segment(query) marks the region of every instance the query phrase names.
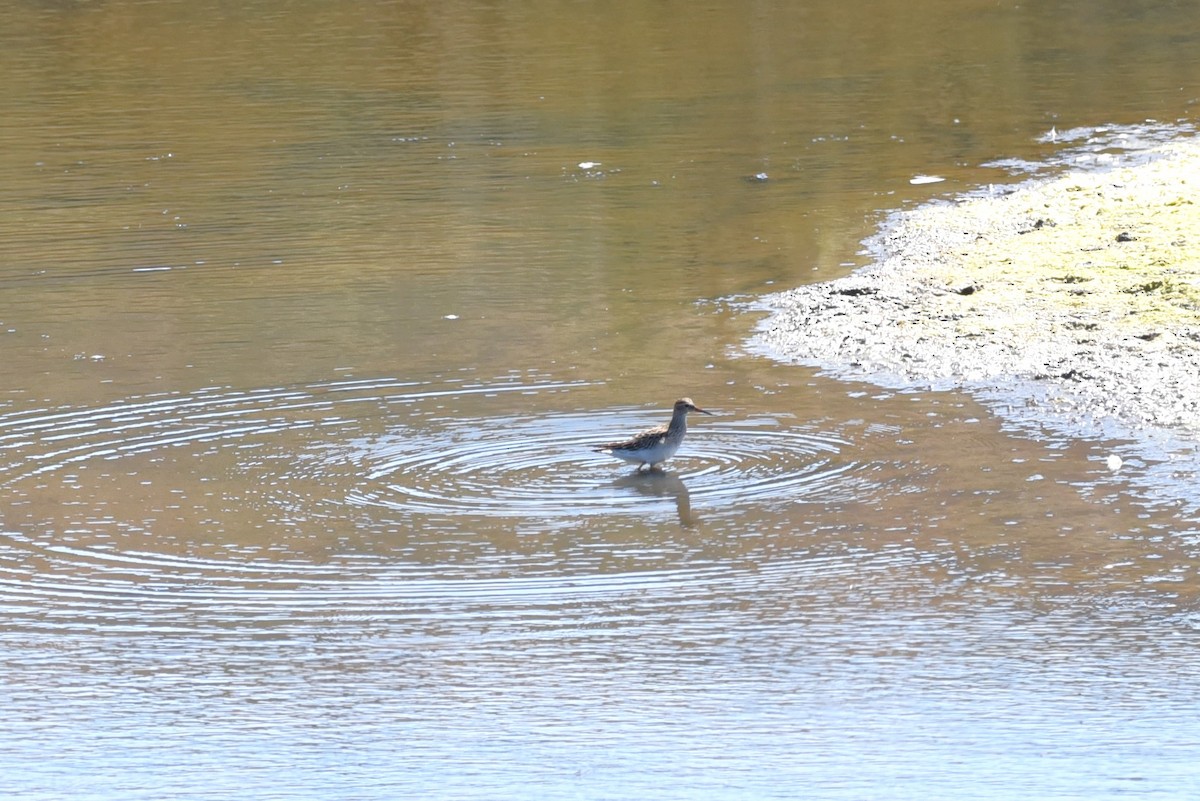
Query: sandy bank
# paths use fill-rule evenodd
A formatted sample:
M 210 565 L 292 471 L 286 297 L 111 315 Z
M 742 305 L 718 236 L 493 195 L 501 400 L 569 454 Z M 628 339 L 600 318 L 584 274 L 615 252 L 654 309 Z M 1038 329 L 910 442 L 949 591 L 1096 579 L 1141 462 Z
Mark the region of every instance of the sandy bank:
M 1071 172 L 995 196 L 932 204 L 893 216 L 873 243 L 881 256 L 875 264 L 842 279 L 795 289 L 766 299 L 771 312 L 756 341 L 781 358 L 822 367 L 841 376 L 923 385 L 1016 390 L 1023 403 L 1036 402 L 1046 411 L 1085 426 L 1110 420 L 1124 429 L 1166 428 L 1193 438 L 1200 431 L 1200 139 L 1160 147 L 1148 163 L 1102 172 Z

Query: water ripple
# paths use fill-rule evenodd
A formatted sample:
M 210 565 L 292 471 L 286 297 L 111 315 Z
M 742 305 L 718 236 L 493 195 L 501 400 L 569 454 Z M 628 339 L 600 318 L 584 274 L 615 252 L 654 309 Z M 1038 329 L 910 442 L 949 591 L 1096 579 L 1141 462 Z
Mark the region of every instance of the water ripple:
M 350 381 L 244 391 L 210 388 L 191 393 L 132 398 L 98 407 L 21 410 L 0 415 L 0 609 L 60 626 L 113 618 L 146 628 L 180 626 L 180 617 L 235 621 L 350 615 L 365 618 L 429 616 L 433 606 L 451 601 L 491 606 L 528 601 L 569 605 L 579 598 L 661 592 L 664 599 L 765 574 L 718 549 L 699 558 L 696 542 L 685 537 L 627 534 L 629 520 L 693 523 L 694 515 L 755 506 L 860 499 L 871 481 L 863 464 L 845 456 L 850 444 L 835 434 L 752 414 L 698 422 L 668 471 L 643 474 L 591 448 L 617 431 L 654 423 L 661 414 L 624 408 L 527 414 L 522 395 L 560 395 L 535 404 L 550 410 L 587 383 L 515 377 L 491 381 Z M 569 551 L 512 538 L 515 533 L 571 531 Z
M 350 503 L 419 513 L 470 513 L 508 517 L 563 517 L 645 511 L 648 498 L 687 494 L 691 503 L 738 504 L 848 499 L 857 493 L 851 476 L 860 465 L 840 456 L 847 443 L 828 433 L 784 429 L 773 419 L 693 426 L 682 450 L 666 471 L 636 473 L 631 467 L 591 450 L 597 443 L 597 434 L 628 421 L 628 412 L 618 410 L 578 414 L 551 414 L 532 420 L 493 420 L 484 432 L 468 423 L 418 438 L 401 437 L 366 447 L 354 457 L 369 464 L 367 480 L 347 499 Z

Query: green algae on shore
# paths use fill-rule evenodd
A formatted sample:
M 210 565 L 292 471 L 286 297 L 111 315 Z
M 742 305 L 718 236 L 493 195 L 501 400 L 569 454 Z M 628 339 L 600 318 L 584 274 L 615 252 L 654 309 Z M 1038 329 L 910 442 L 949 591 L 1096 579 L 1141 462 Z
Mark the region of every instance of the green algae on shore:
M 1200 146 L 1190 144 L 1165 147 L 1161 158 L 1144 165 L 1099 173 L 1070 173 L 1046 183 L 1026 187 L 999 198 L 976 198 L 960 204 L 932 207 L 914 218 L 916 231 L 936 233 L 936 229 L 957 229 L 976 237 L 956 254 L 946 254 L 941 264 L 930 265 L 930 276 L 954 285 L 967 277 L 975 288 L 1010 299 L 1037 300 L 1039 304 L 1056 304 L 1082 320 L 1129 329 L 1200 324 L 1200 259 L 1194 247 L 1200 240 L 1200 210 L 1195 201 L 1200 188 Z M 987 302 L 982 294 L 974 302 Z
M 1138 428 L 1152 425 L 1200 432 L 1200 204 L 1200 139 L 1160 146 L 1146 163 L 1103 171 L 1069 172 L 1049 180 L 1021 185 L 1009 192 L 928 205 L 894 216 L 874 241 L 881 256 L 876 263 L 839 280 L 801 287 L 767 299 L 772 313 L 760 329 L 758 341 L 776 355 L 856 377 L 893 376 L 909 382 L 996 387 L 1031 381 L 1044 382 L 1056 408 L 1069 408 L 1075 418 L 1110 417 Z

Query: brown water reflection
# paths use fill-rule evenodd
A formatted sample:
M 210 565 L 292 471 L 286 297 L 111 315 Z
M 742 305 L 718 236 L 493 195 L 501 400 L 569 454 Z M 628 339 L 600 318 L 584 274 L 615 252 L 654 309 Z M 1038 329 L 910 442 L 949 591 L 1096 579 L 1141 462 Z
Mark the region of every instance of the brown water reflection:
M 0 387 L 0 697 L 9 723 L 0 746 L 6 798 L 373 797 L 796 797 L 1036 797 L 1183 797 L 1195 788 L 1196 497 L 1148 496 L 1138 481 L 1151 459 L 1130 449 L 1120 474 L 1104 466 L 1116 444 L 1014 429 L 964 395 L 850 385 L 741 352 L 755 318 L 738 303 L 764 290 L 843 273 L 881 213 L 928 196 L 910 177 L 937 172 L 948 192 L 1009 177 L 993 159 L 1039 160 L 1056 152 L 1047 129 L 1186 117 L 1196 94 L 1195 12 L 1182 4 L 926 2 L 887 8 L 840 3 L 675 4 L 6 4 L 0 39 L 0 341 L 7 371 Z M 669 400 L 686 394 L 723 415 L 697 424 L 666 475 L 641 477 L 588 449 L 617 430 L 659 421 Z

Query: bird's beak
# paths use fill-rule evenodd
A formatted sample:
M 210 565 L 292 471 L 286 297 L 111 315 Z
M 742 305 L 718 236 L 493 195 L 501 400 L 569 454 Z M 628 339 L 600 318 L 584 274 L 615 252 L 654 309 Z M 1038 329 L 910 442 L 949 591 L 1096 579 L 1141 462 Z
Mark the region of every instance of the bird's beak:
M 708 415 L 713 416 L 714 414 L 713 412 L 703 409 L 697 406 L 693 406 L 694 410 L 702 413 Z

